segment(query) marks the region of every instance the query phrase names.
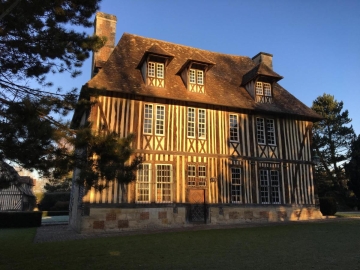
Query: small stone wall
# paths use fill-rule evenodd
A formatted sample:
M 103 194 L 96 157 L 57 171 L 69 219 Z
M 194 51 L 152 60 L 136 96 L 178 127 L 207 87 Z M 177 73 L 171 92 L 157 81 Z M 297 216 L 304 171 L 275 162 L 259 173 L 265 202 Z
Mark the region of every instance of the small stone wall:
M 88 216 L 81 216 L 81 227 L 80 231 L 85 233 L 94 232 L 112 232 L 130 230 L 139 230 L 169 227 L 175 228 L 189 226 L 193 226 L 193 224 L 187 222 L 186 206 L 162 207 L 106 208 L 90 207 L 90 211 Z M 209 217 L 207 220 L 207 225 L 238 224 L 252 222 L 274 222 L 291 221 L 315 219 L 322 219 L 321 211 L 313 206 L 285 206 L 263 205 L 256 205 L 252 206 L 246 205 L 209 205 Z

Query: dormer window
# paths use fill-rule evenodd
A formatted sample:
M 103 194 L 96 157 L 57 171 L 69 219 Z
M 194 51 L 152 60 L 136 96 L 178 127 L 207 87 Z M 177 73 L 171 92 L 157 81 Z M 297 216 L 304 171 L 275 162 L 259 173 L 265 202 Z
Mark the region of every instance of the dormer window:
M 191 58 L 187 60 L 176 74 L 180 76 L 186 88 L 191 92 L 205 94 L 206 77 L 207 72 L 216 64 L 197 53 L 195 53 Z
M 255 88 L 256 96 L 256 102 L 263 103 L 272 103 L 272 96 L 271 85 L 270 83 L 260 82 L 256 82 L 256 90 Z
M 189 91 L 193 92 L 204 93 L 204 72 L 203 70 L 193 69 L 189 69 Z
M 147 84 L 151 86 L 164 87 L 164 65 L 163 63 L 153 62 L 149 61 L 151 62 L 148 62 L 148 70 L 147 74 L 148 76 L 147 80 Z
M 170 54 L 163 49 L 158 45 L 154 44 L 145 52 L 137 67 L 141 72 L 145 85 L 164 88 L 165 86 L 166 71 L 166 67 L 167 67 L 174 57 L 174 55 Z

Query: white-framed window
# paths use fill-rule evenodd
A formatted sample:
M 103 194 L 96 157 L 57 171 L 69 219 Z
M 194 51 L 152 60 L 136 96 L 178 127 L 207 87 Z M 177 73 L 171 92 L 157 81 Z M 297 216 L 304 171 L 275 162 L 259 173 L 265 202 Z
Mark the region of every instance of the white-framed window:
M 263 95 L 269 97 L 273 96 L 272 95 L 271 89 L 271 85 L 270 83 L 260 82 L 256 82 L 256 95 Z
M 147 64 L 147 85 L 151 86 L 160 87 L 164 88 L 165 80 L 164 81 L 165 74 L 164 76 L 165 71 L 164 64 L 162 63 L 150 61 Z
M 158 135 L 164 135 L 165 116 L 165 106 L 159 105 L 157 105 L 156 108 L 156 119 L 155 134 Z
M 256 95 L 263 95 L 263 86 L 262 82 L 256 82 Z
M 153 105 L 151 104 L 145 104 L 144 107 L 144 120 L 143 133 L 146 134 L 152 134 L 152 130 L 153 112 Z
M 146 134 L 152 134 L 153 132 L 153 120 L 154 122 L 153 115 L 155 114 L 155 135 L 163 136 L 165 133 L 165 128 L 164 130 L 165 124 L 165 106 L 161 105 L 156 105 L 155 107 L 155 111 L 154 113 L 154 108 L 153 104 L 145 104 L 144 107 L 144 116 L 143 133 Z
M 229 119 L 229 127 L 230 141 L 237 142 L 239 141 L 238 130 L 238 125 L 239 127 L 238 120 L 238 116 L 233 114 L 230 114 Z
M 150 186 L 151 178 L 150 169 L 151 165 L 149 164 L 145 164 L 145 163 L 140 165 L 138 170 L 137 172 L 136 191 L 137 189 L 136 198 L 136 202 L 139 203 L 149 203 L 151 198 L 150 197 Z
M 189 164 L 187 168 L 187 175 L 188 177 L 187 182 L 188 186 L 194 186 L 205 187 L 206 185 L 206 167 L 205 165 L 201 165 Z
M 195 108 L 188 108 L 187 113 L 187 136 L 190 138 L 195 138 Z
M 205 139 L 206 137 L 206 113 L 204 109 L 199 109 L 198 112 L 198 138 L 201 139 Z
M 259 171 L 260 181 L 260 199 L 262 204 L 279 204 L 281 203 L 280 196 L 280 186 L 279 171 L 275 170 L 270 170 L 262 169 Z
M 271 91 L 271 85 L 268 83 L 264 83 L 264 95 L 270 97 L 272 96 Z
M 203 187 L 206 186 L 206 166 L 198 166 L 198 185 Z
M 231 167 L 231 199 L 232 203 L 240 203 L 242 202 L 241 197 L 241 168 L 235 167 Z
M 161 164 L 157 164 L 156 167 L 156 202 L 161 203 L 171 203 L 172 201 L 172 165 Z
M 196 166 L 194 165 L 188 165 L 188 186 L 196 186 Z
M 267 135 L 267 144 L 272 145 L 276 145 L 275 136 L 275 126 L 274 119 L 266 119 Z
M 199 139 L 206 139 L 206 110 L 204 109 L 197 109 L 189 107 L 187 110 L 187 137 L 190 138 L 196 138 L 196 133 Z M 197 133 L 196 132 L 196 126 L 197 128 Z M 197 115 L 196 113 L 197 110 Z M 197 126 L 196 124 L 197 121 Z
M 188 74 L 188 80 L 189 84 L 188 88 L 191 92 L 204 93 L 204 72 L 203 70 L 195 69 L 189 69 Z
M 149 62 L 148 63 L 148 77 L 164 78 L 164 65 L 163 63 Z
M 258 144 L 264 144 L 276 146 L 275 129 L 275 123 L 274 119 L 268 119 L 257 117 L 256 120 L 256 125 L 257 131 L 256 129 L 257 135 L 257 140 Z

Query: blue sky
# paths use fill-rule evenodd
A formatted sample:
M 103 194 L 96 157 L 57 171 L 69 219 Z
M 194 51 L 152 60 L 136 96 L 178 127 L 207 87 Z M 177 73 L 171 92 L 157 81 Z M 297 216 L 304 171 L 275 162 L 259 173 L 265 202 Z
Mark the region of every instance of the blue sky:
M 140 0 L 125 1 L 111 0 L 103 0 L 100 11 L 111 14 L 116 15 L 118 19 L 116 41 L 125 32 L 218 52 L 253 57 L 260 51 L 273 54 L 273 61 L 274 71 L 285 77 L 279 83 L 286 89 L 305 104 L 311 106 L 313 100 L 324 93 L 334 95 L 336 100 L 344 102 L 344 108 L 348 110 L 356 133 L 360 133 L 359 101 L 360 85 L 358 81 L 360 74 L 360 0 L 346 0 L 338 1 L 334 0 L 270 1 L 261 0 L 243 1 L 238 0 L 176 1 L 154 0 L 150 1 Z M 63 88 L 80 87 L 90 79 L 90 59 L 82 68 L 83 74 L 78 78 L 61 82 Z M 94 30 L 88 28 L 87 32 L 91 34 Z

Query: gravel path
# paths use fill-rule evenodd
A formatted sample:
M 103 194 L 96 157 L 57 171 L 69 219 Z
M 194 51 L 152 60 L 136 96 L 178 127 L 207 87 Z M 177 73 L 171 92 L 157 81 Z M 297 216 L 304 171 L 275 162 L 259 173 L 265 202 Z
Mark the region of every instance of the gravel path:
M 352 218 L 329 218 L 327 219 L 318 220 L 298 221 L 289 221 L 278 223 L 280 222 L 256 223 L 237 224 L 227 225 L 209 225 L 203 224 L 199 225 L 189 226 L 178 228 L 163 228 L 159 229 L 153 228 L 146 230 L 127 231 L 117 232 L 86 233 L 80 234 L 75 232 L 67 225 L 59 224 L 61 225 L 49 225 L 38 227 L 36 234 L 34 238 L 34 243 L 51 242 L 64 241 L 105 237 L 123 236 L 128 235 L 151 234 L 169 232 L 194 231 L 201 230 L 221 229 L 242 228 L 272 226 L 278 226 L 299 223 L 316 223 L 333 222 L 337 222 L 341 220 L 347 220 Z

